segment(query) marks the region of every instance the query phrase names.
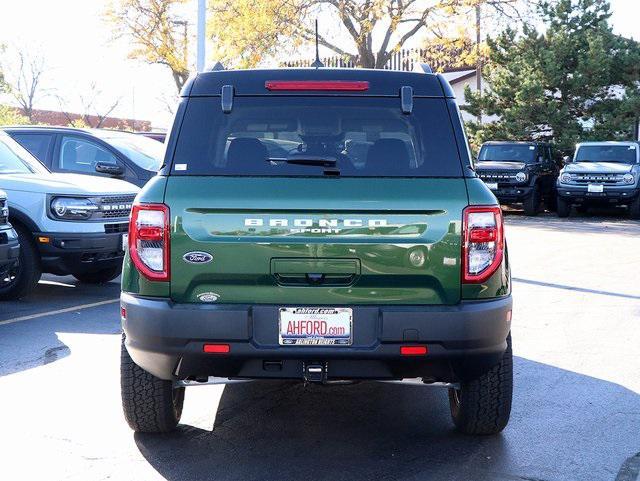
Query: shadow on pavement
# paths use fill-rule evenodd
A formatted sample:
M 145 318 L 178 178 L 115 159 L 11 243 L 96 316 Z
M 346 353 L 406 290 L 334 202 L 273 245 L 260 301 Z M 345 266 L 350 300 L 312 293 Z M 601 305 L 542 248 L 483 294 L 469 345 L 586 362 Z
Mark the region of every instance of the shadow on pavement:
M 2 321 L 19 317 L 57 310 L 79 305 L 97 302 L 104 300 L 120 298 L 120 283 L 119 279 L 103 284 L 83 284 L 71 276 L 61 276 L 45 275 L 31 295 L 23 299 L 15 301 L 1 301 L 0 326 Z
M 115 302 L 107 302 L 119 298 L 120 286 L 118 281 L 97 285 L 83 284 L 70 277 L 45 276 L 40 283 L 33 295 L 26 299 L 18 301 L 2 302 L 0 317 L 0 377 L 54 362 L 70 355 L 70 350 L 58 337 L 57 333 L 120 334 L 119 304 Z M 96 303 L 102 303 L 88 310 L 74 308 L 78 306 L 91 305 Z
M 257 382 L 225 386 L 211 431 L 181 424 L 177 432 L 166 435 L 135 434 L 135 441 L 144 458 L 168 481 L 205 480 L 287 480 L 292 479 L 333 480 L 557 480 L 614 480 L 623 463 L 640 450 L 640 396 L 620 385 L 521 358 L 516 358 L 516 386 L 511 423 L 501 435 L 485 437 L 464 436 L 453 431 L 445 389 L 368 383 L 351 386 L 310 386 L 281 382 Z

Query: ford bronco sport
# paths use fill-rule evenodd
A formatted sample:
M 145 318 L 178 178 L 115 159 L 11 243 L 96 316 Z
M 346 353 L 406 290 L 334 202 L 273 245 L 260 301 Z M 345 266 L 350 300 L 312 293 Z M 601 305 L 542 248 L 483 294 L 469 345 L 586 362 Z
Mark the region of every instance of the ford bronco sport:
M 0 185 L 8 195 L 8 213 L 20 244 L 18 259 L 0 283 L 0 299 L 17 299 L 27 296 L 36 286 L 43 272 L 58 275 L 72 275 L 82 282 L 91 283 L 104 283 L 120 276 L 128 232 L 128 221 L 132 203 L 139 189 L 132 184 L 119 180 L 75 174 L 52 173 L 39 162 L 24 148 L 4 132 L 0 130 Z
M 121 360 L 121 387 L 125 418 L 135 431 L 164 432 L 175 428 L 180 418 L 186 386 L 220 379 L 295 379 L 306 382 L 420 379 L 421 383 L 447 386 L 454 425 L 464 433 L 487 434 L 502 431 L 509 419 L 512 393 L 511 282 L 501 211 L 495 197 L 472 170 L 469 151 L 451 87 L 440 75 L 353 69 L 291 69 L 205 72 L 187 83 L 167 143 L 165 166 L 144 188 L 134 203 L 122 279 L 121 314 L 124 333 Z
M 558 216 L 563 217 L 569 217 L 573 205 L 584 211 L 593 206 L 628 206 L 629 216 L 634 219 L 640 219 L 640 142 L 632 142 L 612 141 L 610 142 L 585 142 L 577 145 L 573 160 L 562 169 L 558 182 Z
M 501 204 L 522 204 L 525 215 L 533 216 L 538 214 L 542 201 L 549 210 L 555 210 L 556 204 L 556 182 L 560 168 L 556 160 L 550 144 L 535 142 L 508 142 L 487 142 L 482 145 L 475 168 L 480 177 L 494 193 Z

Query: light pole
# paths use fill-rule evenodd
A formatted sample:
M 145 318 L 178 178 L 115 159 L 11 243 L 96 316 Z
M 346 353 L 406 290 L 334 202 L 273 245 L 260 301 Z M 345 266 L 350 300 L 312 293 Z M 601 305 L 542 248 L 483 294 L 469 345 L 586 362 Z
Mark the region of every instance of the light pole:
M 198 0 L 197 30 L 197 57 L 196 68 L 198 72 L 202 72 L 204 70 L 205 54 L 205 44 L 206 22 L 206 0 Z

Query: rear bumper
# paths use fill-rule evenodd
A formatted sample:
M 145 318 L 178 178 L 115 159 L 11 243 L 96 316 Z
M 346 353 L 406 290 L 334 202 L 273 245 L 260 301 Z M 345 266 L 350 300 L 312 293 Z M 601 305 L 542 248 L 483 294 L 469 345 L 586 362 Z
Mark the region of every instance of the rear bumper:
M 43 270 L 54 274 L 65 275 L 72 273 L 81 273 L 100 270 L 122 264 L 124 255 L 122 244 L 123 233 L 35 233 L 34 235 L 41 255 Z M 49 242 L 40 242 L 40 237 L 47 238 Z
M 587 186 L 579 186 L 559 185 L 557 191 L 559 196 L 568 202 L 572 203 L 581 204 L 585 203 L 590 204 L 626 204 L 634 200 L 640 194 L 640 188 L 633 186 L 611 186 L 605 185 L 602 193 L 587 192 Z
M 144 369 L 163 379 L 182 379 L 212 376 L 247 378 L 303 378 L 303 363 L 315 362 L 325 364 L 328 379 L 394 379 L 406 377 L 424 377 L 434 381 L 453 382 L 478 376 L 499 362 L 506 347 L 506 339 L 510 330 L 511 296 L 489 301 L 463 302 L 454 306 L 353 306 L 353 346 L 279 346 L 278 341 L 278 305 L 223 305 L 177 304 L 165 299 L 141 298 L 123 292 L 120 301 L 127 314 L 123 322 L 127 348 L 134 361 Z M 405 357 L 400 355 L 400 345 L 427 345 L 427 356 Z M 203 353 L 204 343 L 224 343 L 230 345 L 230 352 L 224 355 Z

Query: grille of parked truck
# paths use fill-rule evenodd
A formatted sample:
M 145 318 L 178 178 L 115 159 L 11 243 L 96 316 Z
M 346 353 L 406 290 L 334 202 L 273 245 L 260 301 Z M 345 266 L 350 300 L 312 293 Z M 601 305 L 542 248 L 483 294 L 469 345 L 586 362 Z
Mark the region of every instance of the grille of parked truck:
M 106 282 L 116 278 L 120 273 L 128 235 L 127 230 L 129 215 L 138 188 L 124 181 L 73 174 L 51 173 L 26 150 L 5 133 L 0 131 L 0 185 L 9 195 L 8 211 L 21 245 L 17 267 L 0 287 L 0 297 L 11 299 L 23 297 L 29 294 L 37 284 L 43 272 L 59 275 L 72 275 L 81 281 L 91 283 Z
M 180 418 L 186 385 L 229 379 L 291 379 L 307 382 L 420 379 L 421 383 L 448 386 L 452 419 L 461 432 L 484 434 L 500 432 L 508 422 L 512 396 L 511 281 L 502 214 L 495 198 L 474 171 L 451 87 L 441 75 L 373 70 L 295 69 L 205 72 L 186 84 L 168 140 L 164 168 L 141 191 L 133 208 L 122 280 L 121 311 L 124 332 L 121 362 L 122 399 L 126 420 L 135 431 L 164 432 L 175 428 Z
M 640 142 L 631 142 L 611 141 L 607 142 L 587 142 L 578 144 L 572 161 L 563 168 L 558 179 L 558 216 L 563 217 L 569 217 L 573 206 L 583 211 L 593 206 L 627 206 L 630 217 L 634 219 L 640 219 Z

